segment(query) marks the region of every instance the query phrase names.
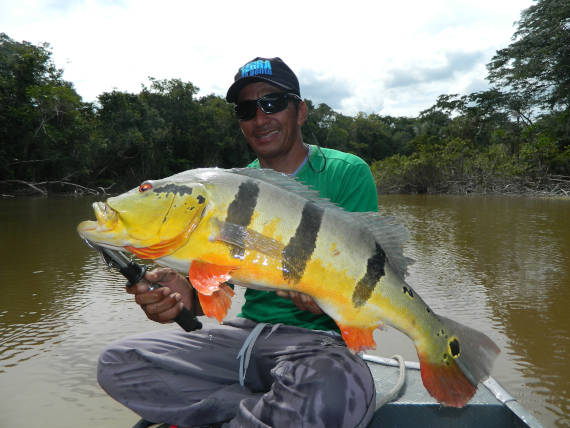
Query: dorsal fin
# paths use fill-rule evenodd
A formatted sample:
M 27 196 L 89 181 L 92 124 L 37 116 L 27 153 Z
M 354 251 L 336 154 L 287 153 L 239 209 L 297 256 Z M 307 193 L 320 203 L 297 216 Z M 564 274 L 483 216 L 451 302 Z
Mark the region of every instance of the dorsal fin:
M 349 212 L 327 199 L 320 197 L 317 191 L 287 175 L 270 169 L 244 168 L 236 168 L 229 170 L 233 173 L 253 178 L 284 189 L 312 201 L 322 208 L 337 210 L 337 214 L 344 217 L 346 221 L 355 223 L 366 229 L 380 245 L 384 251 L 393 270 L 403 278 L 407 275 L 407 267 L 414 262 L 403 254 L 403 246 L 408 237 L 408 230 L 402 225 L 397 223 L 393 217 L 384 216 L 377 212 Z
M 392 269 L 403 279 L 407 274 L 407 267 L 415 261 L 403 254 L 403 247 L 409 236 L 408 230 L 402 225 L 396 222 L 393 217 L 385 216 L 377 212 L 351 212 L 347 213 L 357 219 L 374 237 L 386 254 Z
M 246 168 L 235 168 L 228 171 L 233 173 L 257 179 L 266 183 L 274 185 L 296 194 L 314 202 L 323 208 L 332 207 L 341 208 L 328 199 L 320 197 L 319 192 L 296 180 L 292 177 L 286 174 L 270 169 Z

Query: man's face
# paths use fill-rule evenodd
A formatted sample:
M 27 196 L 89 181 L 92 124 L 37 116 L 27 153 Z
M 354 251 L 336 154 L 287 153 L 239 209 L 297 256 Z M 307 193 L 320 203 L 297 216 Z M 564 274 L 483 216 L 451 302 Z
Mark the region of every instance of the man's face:
M 293 102 L 289 101 L 288 106 L 285 110 L 272 114 L 265 114 L 258 107 L 255 117 L 246 121 L 240 121 L 240 126 L 245 137 L 253 151 L 262 159 L 269 159 L 287 154 L 295 144 L 301 144 L 300 126 L 302 125 L 305 119 L 304 111 L 307 110 L 303 102 L 299 106 L 298 112 Z M 284 91 L 264 82 L 255 82 L 246 86 L 241 90 L 238 98 L 238 102 L 249 100 L 255 100 L 267 94 Z

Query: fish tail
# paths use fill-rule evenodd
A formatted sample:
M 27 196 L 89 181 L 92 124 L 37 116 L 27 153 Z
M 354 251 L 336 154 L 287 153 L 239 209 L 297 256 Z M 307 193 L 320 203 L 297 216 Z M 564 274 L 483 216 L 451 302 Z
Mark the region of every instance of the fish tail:
M 489 376 L 493 362 L 500 351 L 496 344 L 484 334 L 468 327 L 443 317 L 438 317 L 442 322 L 440 330 L 434 332 L 431 343 L 423 349 L 418 349 L 418 354 L 422 380 L 429 393 L 439 402 L 445 405 L 455 407 L 462 407 L 472 398 L 476 391 L 478 383 Z
M 449 365 L 437 363 L 430 360 L 429 356 L 425 355 L 419 354 L 420 367 L 422 380 L 425 387 L 430 394 L 439 402 L 445 405 L 455 407 L 463 407 L 472 397 L 475 394 L 477 387 L 472 384 L 462 372 L 457 363 L 453 361 Z

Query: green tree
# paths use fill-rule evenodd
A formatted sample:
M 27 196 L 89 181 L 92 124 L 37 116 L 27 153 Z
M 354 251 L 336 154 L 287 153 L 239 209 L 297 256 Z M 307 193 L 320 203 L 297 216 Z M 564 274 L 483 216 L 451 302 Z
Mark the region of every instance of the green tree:
M 419 135 L 419 123 L 418 118 L 385 116 L 381 118 L 386 125 L 387 132 L 389 132 L 391 137 L 393 150 L 397 153 L 408 154 L 412 153 L 412 147 L 410 143 L 413 139 Z
M 88 172 L 85 154 L 89 144 L 88 126 L 92 117 L 92 106 L 83 103 L 71 84 L 62 79 L 62 70 L 56 68 L 51 59 L 51 53 L 47 42 L 37 47 L 27 42 L 17 42 L 0 32 L 0 142 L 0 179 L 42 180 L 68 179 L 73 176 L 80 178 Z
M 198 88 L 191 83 L 177 79 L 161 80 L 150 78 L 151 86 L 144 86 L 138 95 L 116 91 L 99 96 L 97 136 L 98 146 L 97 166 L 98 177 L 106 177 L 107 181 L 122 181 L 122 185 L 135 185 L 144 179 L 164 177 L 187 169 L 210 166 L 229 167 L 244 166 L 252 159 L 233 113 L 233 107 L 220 97 L 212 95 L 196 99 Z
M 105 177 L 106 181 L 125 181 L 124 185 L 132 186 L 145 179 L 162 177 L 168 169 L 167 163 L 169 158 L 168 148 L 159 149 L 166 133 L 164 121 L 157 110 L 151 106 L 139 95 L 116 91 L 108 93 L 103 93 L 98 97 L 99 107 L 97 113 L 97 153 L 94 162 L 94 168 L 97 179 Z
M 223 98 L 213 95 L 200 98 L 196 135 L 200 148 L 199 158 L 194 159 L 193 167 L 215 166 L 224 168 L 243 167 L 254 159 L 254 155 L 242 134 L 235 116 L 233 105 L 227 103 Z
M 395 153 L 389 129 L 380 116 L 375 114 L 367 115 L 363 113 L 359 113 L 354 120 L 353 143 L 358 149 L 358 154 L 368 162 L 372 162 L 375 160 L 382 159 Z
M 513 42 L 507 47 L 498 51 L 487 66 L 489 71 L 488 80 L 502 88 L 508 88 L 525 100 L 529 100 L 538 107 L 550 110 L 567 110 L 570 106 L 570 2 L 566 0 L 538 0 L 536 4 L 523 11 L 517 29 L 512 38 Z
M 326 104 L 321 102 L 316 108 L 310 100 L 305 99 L 308 109 L 308 114 L 307 119 L 302 129 L 305 142 L 315 144 L 319 144 L 331 148 L 342 150 L 346 150 L 348 142 L 348 130 L 342 128 L 340 119 L 342 115 L 336 112 Z
M 150 78 L 150 87 L 143 86 L 140 96 L 141 102 L 154 110 L 164 122 L 164 137 L 162 141 L 155 141 L 156 156 L 168 161 L 168 165 L 160 170 L 161 175 L 168 175 L 194 166 L 202 157 L 200 144 L 196 134 L 196 129 L 199 125 L 199 106 L 195 97 L 200 89 L 189 82 L 184 82 L 179 79 L 161 80 Z

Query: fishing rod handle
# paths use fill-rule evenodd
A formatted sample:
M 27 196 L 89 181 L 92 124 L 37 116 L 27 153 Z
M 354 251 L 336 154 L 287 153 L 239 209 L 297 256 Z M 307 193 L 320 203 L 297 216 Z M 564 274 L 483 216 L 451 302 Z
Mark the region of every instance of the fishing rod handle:
M 147 269 L 146 266 L 136 263 L 131 260 L 128 264 L 128 268 L 124 269 L 120 269 L 120 271 L 127 279 L 127 287 L 131 287 L 142 280 L 149 282 L 144 279 L 144 275 Z M 175 319 L 175 322 L 181 326 L 184 330 L 188 332 L 200 329 L 202 328 L 202 324 L 190 310 L 184 306 L 183 306 L 182 310 Z M 154 283 L 149 283 L 149 290 L 151 290 L 162 287 L 162 285 Z
M 198 330 L 202 328 L 202 323 L 195 317 L 193 313 L 184 306 L 179 314 L 175 319 L 176 323 L 177 323 L 187 332 Z
M 183 306 L 181 311 L 175 319 L 174 319 L 177 324 L 181 326 L 184 330 L 188 332 L 201 329 L 202 328 L 202 324 L 190 310 L 184 306 Z M 151 290 L 164 287 L 162 285 L 154 283 L 149 283 L 149 290 Z

